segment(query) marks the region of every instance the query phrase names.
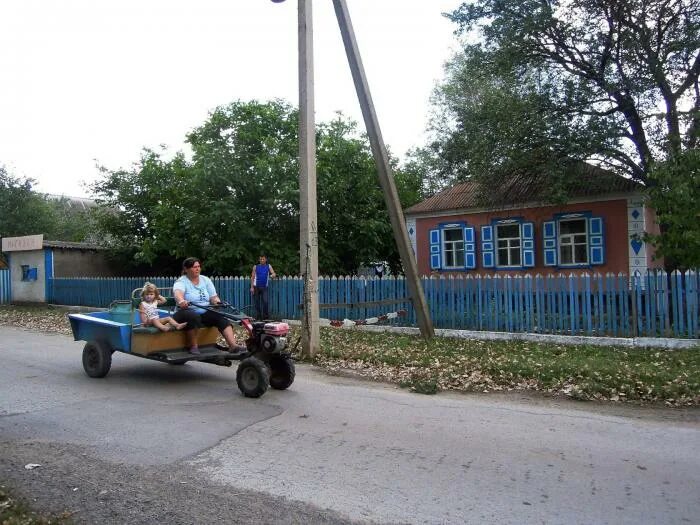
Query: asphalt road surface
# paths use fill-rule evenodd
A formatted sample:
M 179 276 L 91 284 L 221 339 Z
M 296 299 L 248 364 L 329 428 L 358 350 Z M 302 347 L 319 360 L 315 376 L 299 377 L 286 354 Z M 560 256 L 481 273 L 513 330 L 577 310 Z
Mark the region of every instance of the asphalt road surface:
M 197 363 L 177 367 L 115 353 L 111 371 L 105 379 L 90 379 L 81 368 L 82 343 L 61 335 L 39 333 L 0 326 L 0 481 L 15 488 L 41 510 L 68 511 L 77 523 L 487 523 L 615 523 L 698 523 L 700 508 L 700 412 L 696 409 L 674 410 L 604 406 L 518 395 L 418 395 L 387 386 L 353 379 L 327 376 L 308 366 L 298 366 L 296 381 L 288 391 L 270 390 L 258 400 L 245 399 L 235 386 L 235 369 Z

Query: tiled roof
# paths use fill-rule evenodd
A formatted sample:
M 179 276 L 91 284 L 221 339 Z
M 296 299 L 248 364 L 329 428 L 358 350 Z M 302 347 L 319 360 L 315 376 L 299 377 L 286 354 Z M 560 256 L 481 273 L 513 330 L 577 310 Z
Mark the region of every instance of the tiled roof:
M 404 213 L 411 214 L 475 208 L 494 208 L 538 202 L 548 202 L 552 200 L 552 181 L 546 175 L 527 173 L 516 173 L 504 177 L 497 186 L 492 186 L 476 181 L 469 181 L 457 184 L 434 195 L 425 200 L 406 209 Z M 569 199 L 592 197 L 613 194 L 639 192 L 643 187 L 639 183 L 586 163 L 578 163 L 571 167 L 562 187 Z

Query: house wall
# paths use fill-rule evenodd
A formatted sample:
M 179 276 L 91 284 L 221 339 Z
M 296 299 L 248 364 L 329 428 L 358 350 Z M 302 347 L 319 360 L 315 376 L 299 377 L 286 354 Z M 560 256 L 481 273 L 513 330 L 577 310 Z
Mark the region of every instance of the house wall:
M 11 285 L 11 300 L 18 302 L 46 302 L 45 287 L 45 262 L 44 249 L 39 250 L 21 251 L 8 253 Z M 24 265 L 37 269 L 37 278 L 33 281 L 22 281 L 23 274 L 22 267 Z
M 645 209 L 646 227 L 645 232 L 655 235 L 660 235 L 660 227 L 657 221 L 656 213 L 654 209 L 647 207 Z M 650 269 L 662 269 L 664 266 L 664 259 L 660 257 L 656 259 L 656 249 L 650 244 L 646 244 L 647 256 L 647 264 Z
M 544 266 L 543 241 L 543 222 L 552 220 L 553 216 L 560 213 L 587 212 L 604 218 L 604 240 L 606 251 L 604 264 L 592 267 L 596 273 L 629 273 L 629 236 L 627 224 L 628 204 L 626 199 L 596 202 L 576 203 L 557 206 L 549 206 L 473 213 L 435 217 L 415 218 L 415 228 L 416 254 L 419 273 L 426 275 L 431 274 L 429 256 L 429 230 L 437 228 L 440 223 L 464 221 L 476 229 L 477 269 L 457 272 L 440 271 L 440 274 L 456 273 L 474 275 L 523 275 L 527 273 L 535 273 L 544 275 L 564 272 L 574 274 L 591 273 L 591 268 L 561 268 Z M 492 220 L 512 218 L 516 217 L 535 222 L 535 267 L 524 270 L 498 270 L 482 267 L 480 258 L 481 250 L 480 226 L 490 225 Z M 407 223 L 414 219 L 409 217 Z
M 53 248 L 53 277 L 89 277 L 114 276 L 115 274 L 110 267 L 102 251 L 91 250 Z

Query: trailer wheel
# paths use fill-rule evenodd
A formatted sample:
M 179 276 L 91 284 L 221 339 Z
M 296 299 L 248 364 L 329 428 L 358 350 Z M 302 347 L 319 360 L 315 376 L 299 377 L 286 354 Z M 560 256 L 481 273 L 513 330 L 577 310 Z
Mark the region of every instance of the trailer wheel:
M 257 398 L 263 395 L 267 390 L 269 383 L 269 374 L 266 365 L 258 359 L 253 357 L 249 357 L 241 361 L 237 370 L 236 377 L 237 385 L 245 397 Z
M 111 368 L 112 354 L 112 350 L 103 343 L 93 341 L 85 344 L 82 356 L 82 361 L 84 369 L 87 375 L 94 378 L 100 378 L 105 377 Z
M 285 390 L 294 382 L 295 376 L 295 366 L 293 360 L 289 357 L 274 355 L 269 362 L 269 366 L 271 371 L 270 376 L 270 386 L 274 389 L 281 390 Z

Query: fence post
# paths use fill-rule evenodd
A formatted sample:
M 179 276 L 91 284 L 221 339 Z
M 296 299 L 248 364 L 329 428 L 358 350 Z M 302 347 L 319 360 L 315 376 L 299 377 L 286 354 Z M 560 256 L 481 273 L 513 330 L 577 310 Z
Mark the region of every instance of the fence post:
M 639 283 L 636 271 L 631 280 L 631 289 L 632 299 L 631 303 L 632 313 L 632 337 L 636 337 L 639 335 L 638 328 L 639 330 L 638 320 L 637 313 L 638 315 L 637 295 L 638 287 Z

